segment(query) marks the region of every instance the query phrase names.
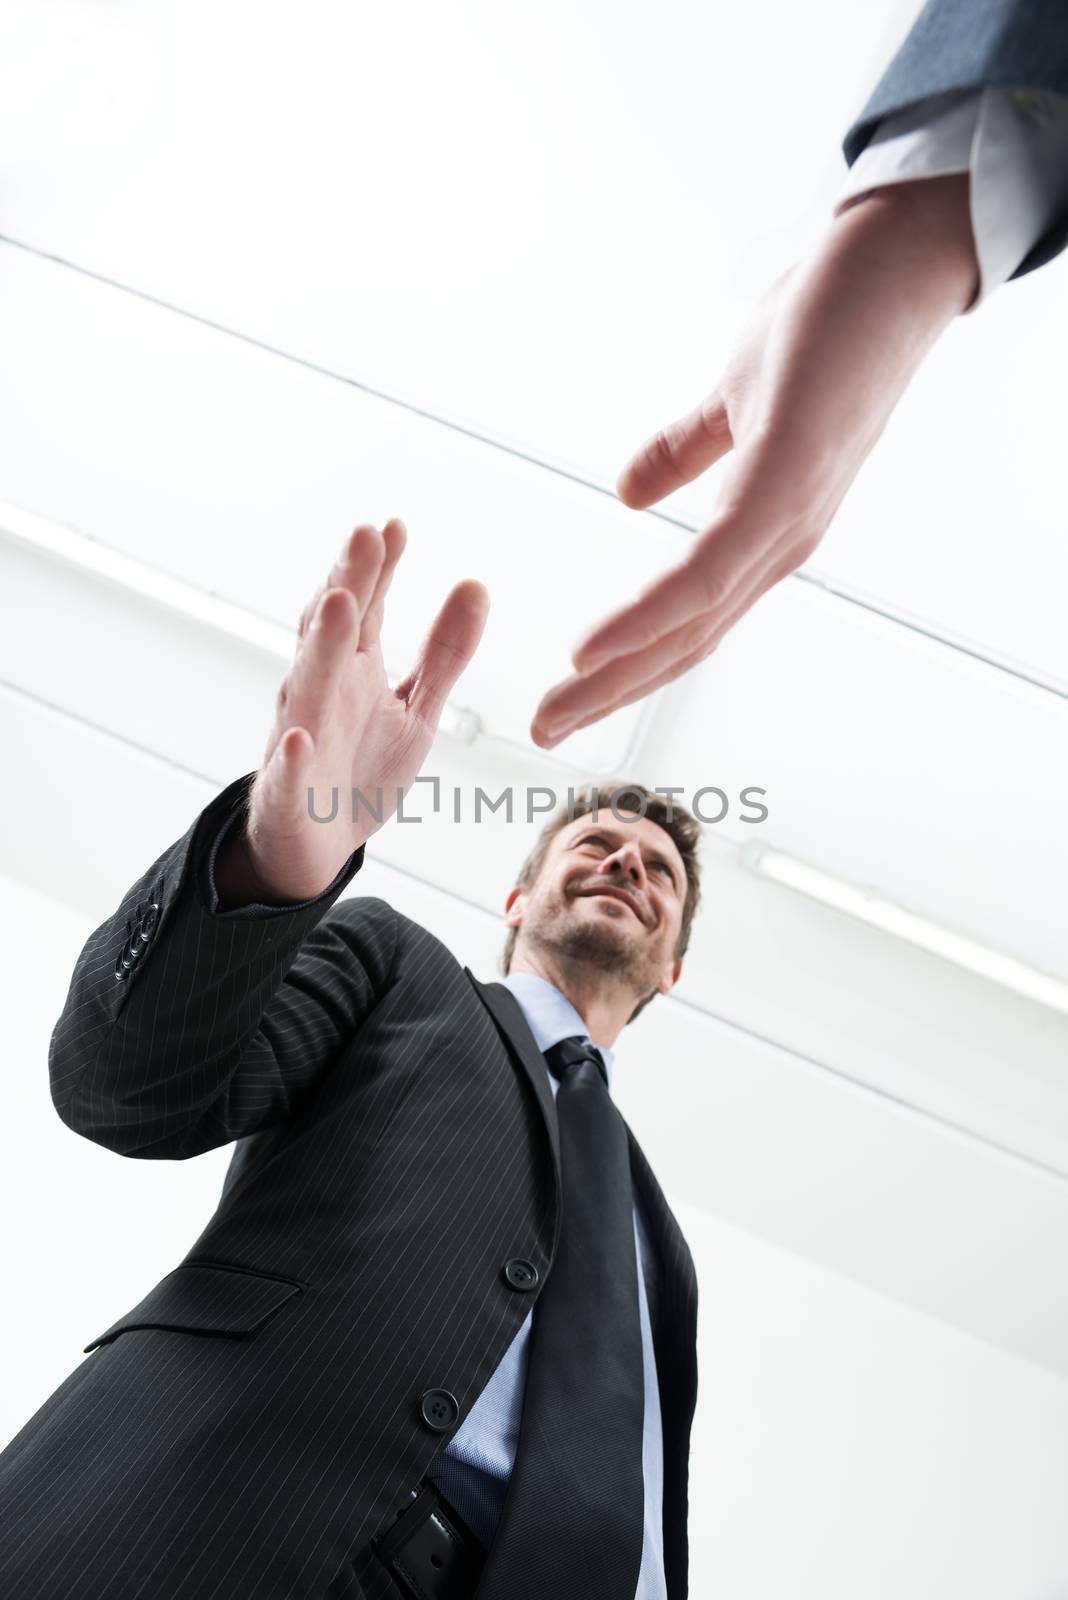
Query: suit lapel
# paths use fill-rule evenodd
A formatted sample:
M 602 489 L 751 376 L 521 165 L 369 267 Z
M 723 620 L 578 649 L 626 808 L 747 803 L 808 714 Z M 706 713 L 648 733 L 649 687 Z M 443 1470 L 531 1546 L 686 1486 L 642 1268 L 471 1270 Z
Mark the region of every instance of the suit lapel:
M 696 1310 L 697 1282 L 692 1258 L 689 1248 L 651 1167 L 630 1127 L 625 1123 L 629 1146 L 632 1177 L 644 1207 L 650 1236 L 661 1269 L 662 1289 L 660 1310 L 664 1312 L 669 1307 L 689 1313 Z
M 656 1314 L 651 1316 L 664 1441 L 664 1552 L 668 1595 L 686 1593 L 688 1534 L 688 1468 L 691 1428 L 697 1400 L 697 1329 L 698 1285 L 692 1257 L 683 1235 L 642 1150 L 628 1127 L 632 1179 L 644 1205 L 651 1241 L 659 1256 L 662 1269 Z
M 498 983 L 483 984 L 465 967 L 465 973 L 482 1002 L 490 1013 L 512 1054 L 518 1061 L 534 1092 L 540 1108 L 548 1137 L 552 1156 L 558 1216 L 560 1211 L 562 1193 L 558 1126 L 555 1107 L 545 1059 L 536 1043 L 518 1002 L 506 986 Z

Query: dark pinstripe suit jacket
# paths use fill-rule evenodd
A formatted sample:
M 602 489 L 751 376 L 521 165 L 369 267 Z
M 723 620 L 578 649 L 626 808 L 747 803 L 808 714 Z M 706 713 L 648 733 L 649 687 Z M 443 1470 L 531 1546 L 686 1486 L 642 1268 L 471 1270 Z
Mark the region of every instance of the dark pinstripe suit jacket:
M 269 919 L 225 921 L 208 913 L 199 880 L 204 853 L 252 773 L 227 787 L 133 887 L 82 949 L 50 1050 L 52 1096 L 61 1118 L 78 1133 L 125 1156 L 178 1160 L 238 1140 L 216 1212 L 181 1264 L 86 1348 L 89 1353 L 0 1455 L 0 1595 L 5 1600 L 284 1600 L 393 1594 L 368 1542 L 388 1526 L 482 1390 L 531 1307 L 531 1294 L 511 1286 L 502 1269 L 515 1257 L 532 1262 L 545 1283 L 560 1223 L 556 1115 L 542 1057 L 512 996 L 500 985 L 481 985 L 437 939 L 377 898 L 334 900 L 362 862 L 362 853 L 328 899 Z M 670 1600 L 687 1595 L 687 1461 L 696 1390 L 696 1281 L 688 1247 L 632 1134 L 632 1172 L 661 1268 L 651 1307 L 664 1422 L 666 1567 Z M 435 1432 L 422 1413 L 425 1393 L 444 1388 L 457 1400 L 453 1425 Z

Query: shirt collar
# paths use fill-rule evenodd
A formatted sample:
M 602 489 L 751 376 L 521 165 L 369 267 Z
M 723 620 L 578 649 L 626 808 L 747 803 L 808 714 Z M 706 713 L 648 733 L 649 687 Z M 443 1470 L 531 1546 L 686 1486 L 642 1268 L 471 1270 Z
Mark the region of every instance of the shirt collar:
M 518 1002 L 540 1051 L 544 1052 L 562 1039 L 577 1036 L 587 1040 L 590 1036 L 584 1020 L 564 994 L 547 980 L 533 973 L 515 972 L 508 974 L 501 980 Z M 605 1062 L 609 1090 L 611 1090 L 614 1053 L 609 1047 L 597 1045 L 598 1050 Z

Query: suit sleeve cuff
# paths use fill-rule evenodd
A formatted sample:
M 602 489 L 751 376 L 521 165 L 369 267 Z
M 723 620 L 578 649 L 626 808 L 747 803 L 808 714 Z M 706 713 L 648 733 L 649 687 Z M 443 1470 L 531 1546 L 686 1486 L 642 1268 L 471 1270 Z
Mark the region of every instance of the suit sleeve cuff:
M 835 215 L 880 186 L 969 171 L 972 226 L 979 272 L 979 291 L 967 312 L 976 309 L 997 286 L 1008 279 L 1068 203 L 1068 102 L 1050 95 L 1006 89 L 985 89 L 934 96 L 883 120 L 853 165 L 835 204 Z
M 231 810 L 216 834 L 204 860 L 202 886 L 206 908 L 217 918 L 229 920 L 251 920 L 264 917 L 277 916 L 312 907 L 337 893 L 362 864 L 364 847 L 360 847 L 352 853 L 328 887 L 319 895 L 305 901 L 273 905 L 254 902 L 226 911 L 219 910 L 219 898 L 214 877 L 214 867 L 218 852 L 224 841 L 245 814 L 246 799 L 242 798 Z

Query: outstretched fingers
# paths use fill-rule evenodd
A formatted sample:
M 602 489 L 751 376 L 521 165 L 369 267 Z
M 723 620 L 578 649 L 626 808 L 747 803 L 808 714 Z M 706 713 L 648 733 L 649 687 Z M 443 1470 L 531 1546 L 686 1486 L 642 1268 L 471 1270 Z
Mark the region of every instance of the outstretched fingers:
M 344 543 L 328 580 L 328 588 L 345 588 L 350 592 L 356 604 L 361 634 L 364 620 L 373 603 L 387 555 L 387 545 L 384 537 L 374 525 L 365 524 L 357 527 Z
M 361 621 L 359 648 L 362 652 L 378 645 L 384 617 L 384 605 L 395 570 L 407 542 L 406 525 L 398 518 L 392 518 L 385 525 L 382 532 L 384 555 L 378 574 L 375 587 Z
M 397 697 L 406 701 L 411 711 L 434 730 L 453 686 L 470 661 L 482 637 L 489 610 L 489 595 L 483 584 L 472 578 L 457 583 L 443 604 L 423 643 L 416 666 L 394 690 Z
M 346 587 L 351 590 L 361 620 L 373 603 L 380 575 L 388 553 L 387 541 L 373 524 L 361 524 L 347 536 L 325 580 L 316 590 L 305 606 L 298 621 L 298 657 L 313 618 L 317 613 L 324 595 L 332 588 Z
M 358 635 L 359 617 L 356 599 L 347 588 L 331 587 L 322 591 L 306 621 L 298 655 L 277 692 L 275 721 L 264 756 L 263 767 L 256 780 L 269 800 L 272 814 L 277 820 L 289 816 L 295 828 L 300 827 L 307 775 L 315 758 L 321 729 L 329 716 Z
M 693 665 L 711 650 L 715 630 L 702 618 L 697 618 L 644 650 L 617 658 L 593 673 L 568 677 L 548 691 L 537 707 L 531 727 L 531 738 L 541 748 L 552 749 L 572 732 L 602 718 L 647 692 L 654 679 L 679 675 L 687 665 Z
M 697 615 L 644 649 L 617 657 L 592 673 L 574 675 L 553 686 L 540 701 L 531 726 L 531 739 L 542 748 L 551 749 L 572 733 L 649 694 L 692 669 L 718 646 L 721 640 L 763 594 L 799 564 L 793 550 L 779 549 L 740 586 L 727 610 Z
M 754 526 L 754 516 L 726 513 L 707 529 L 683 559 L 651 582 L 635 599 L 591 628 L 572 651 L 572 661 L 577 671 L 590 674 L 617 657 L 644 650 L 702 616 L 712 623 L 732 611 L 742 590 L 762 568 L 778 531 Z
M 286 732 L 295 726 L 304 729 L 313 744 L 318 741 L 320 729 L 331 710 L 352 657 L 359 631 L 359 607 L 355 595 L 348 587 L 330 586 L 322 592 L 306 624 L 300 649 L 277 694 L 275 726 L 265 759 L 270 760 Z

